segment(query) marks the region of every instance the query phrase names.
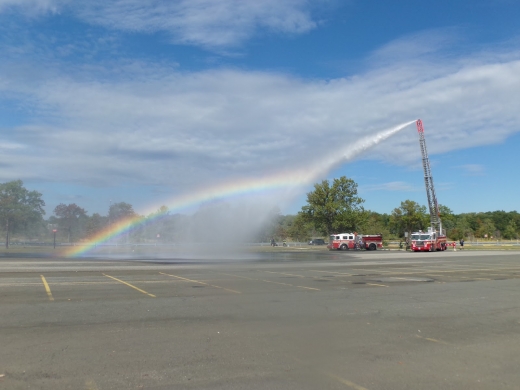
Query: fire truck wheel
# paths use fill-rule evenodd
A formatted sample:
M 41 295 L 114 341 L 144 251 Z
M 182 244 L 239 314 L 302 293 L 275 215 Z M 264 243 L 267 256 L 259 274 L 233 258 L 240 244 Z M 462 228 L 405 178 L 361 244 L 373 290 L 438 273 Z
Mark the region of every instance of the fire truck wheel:
M 340 247 L 341 250 L 348 250 L 348 246 L 346 244 L 342 244 Z
M 375 250 L 377 249 L 376 244 L 372 243 L 371 243 L 368 248 L 370 250 Z

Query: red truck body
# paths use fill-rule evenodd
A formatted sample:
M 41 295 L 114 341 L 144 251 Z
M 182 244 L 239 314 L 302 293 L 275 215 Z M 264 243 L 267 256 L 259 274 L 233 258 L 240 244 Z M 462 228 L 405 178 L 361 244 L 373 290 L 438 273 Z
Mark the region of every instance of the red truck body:
M 357 249 L 374 250 L 383 248 L 383 240 L 381 234 L 375 235 L 363 235 L 355 233 L 342 233 L 338 234 L 334 234 L 330 236 L 328 248 L 331 250 L 350 250 Z
M 432 232 L 431 230 L 427 232 L 418 231 L 418 232 L 412 233 L 411 238 L 410 246 L 411 250 L 416 252 L 423 251 L 442 251 L 446 250 L 447 246 L 447 239 L 446 235 L 441 235 L 437 232 Z

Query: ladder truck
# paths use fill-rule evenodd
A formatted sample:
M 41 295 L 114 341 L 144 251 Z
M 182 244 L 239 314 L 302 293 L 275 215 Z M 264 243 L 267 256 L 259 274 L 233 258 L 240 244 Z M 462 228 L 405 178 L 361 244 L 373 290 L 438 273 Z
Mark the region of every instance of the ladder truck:
M 442 222 L 440 216 L 439 208 L 435 192 L 428 154 L 424 134 L 424 128 L 421 120 L 419 118 L 416 122 L 419 137 L 419 141 L 421 150 L 425 184 L 427 196 L 430 215 L 430 226 L 427 232 L 420 231 L 412 233 L 410 243 L 411 250 L 416 251 L 441 251 L 446 250 L 447 244 L 447 238 L 442 228 Z

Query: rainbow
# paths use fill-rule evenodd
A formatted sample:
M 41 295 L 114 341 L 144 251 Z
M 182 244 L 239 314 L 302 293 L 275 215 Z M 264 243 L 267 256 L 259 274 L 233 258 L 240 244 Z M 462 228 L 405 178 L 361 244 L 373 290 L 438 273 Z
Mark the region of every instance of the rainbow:
M 252 178 L 230 181 L 181 195 L 168 202 L 168 210 L 163 212 L 156 212 L 157 208 L 150 208 L 150 213 L 154 213 L 152 217 L 135 217 L 124 219 L 112 224 L 89 238 L 89 242 L 85 244 L 68 248 L 64 254 L 69 257 L 77 257 L 85 254 L 92 249 L 136 228 L 152 222 L 164 216 L 169 212 L 182 210 L 210 201 L 225 199 L 230 197 L 265 192 L 284 188 L 299 189 L 310 184 L 314 180 L 327 172 L 342 161 L 351 159 L 363 151 L 375 145 L 416 121 L 414 120 L 379 133 L 361 139 L 349 145 L 347 150 L 340 151 L 327 157 L 311 169 L 303 169 L 287 171 L 260 178 Z
M 151 217 L 143 217 L 139 216 L 130 218 L 123 219 L 102 230 L 89 238 L 89 242 L 83 245 L 71 247 L 65 251 L 65 255 L 71 257 L 75 257 L 83 255 L 97 246 L 107 242 L 143 225 L 148 224 L 164 216 L 171 211 L 177 211 L 201 204 L 205 202 L 229 198 L 238 196 L 265 192 L 287 187 L 300 187 L 307 184 L 309 173 L 302 171 L 299 173 L 294 171 L 289 174 L 285 173 L 278 174 L 260 179 L 256 178 L 228 182 L 217 185 L 179 196 L 168 203 L 168 210 L 162 212 L 155 209 L 150 209 Z

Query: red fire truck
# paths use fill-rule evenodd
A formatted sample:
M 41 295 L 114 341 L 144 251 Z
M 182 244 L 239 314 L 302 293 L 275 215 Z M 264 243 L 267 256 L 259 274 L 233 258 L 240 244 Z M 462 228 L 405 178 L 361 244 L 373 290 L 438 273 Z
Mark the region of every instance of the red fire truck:
M 410 247 L 412 251 L 418 252 L 419 251 L 442 251 L 446 250 L 447 246 L 447 239 L 446 235 L 442 235 L 435 231 L 430 228 L 427 233 L 421 231 L 412 233 L 411 238 L 411 243 Z
M 355 249 L 376 250 L 377 248 L 381 249 L 383 247 L 382 238 L 382 234 L 374 235 L 363 235 L 355 233 L 342 233 L 330 235 L 330 238 L 328 248 L 331 250 L 351 250 Z
M 419 135 L 419 141 L 421 150 L 425 184 L 430 215 L 430 225 L 427 232 L 420 231 L 412 233 L 410 239 L 410 247 L 412 251 L 441 251 L 446 250 L 446 236 L 445 232 L 442 228 L 442 223 L 440 215 L 438 202 L 436 196 L 430 164 L 424 134 L 424 128 L 421 120 L 419 119 L 416 124 Z

